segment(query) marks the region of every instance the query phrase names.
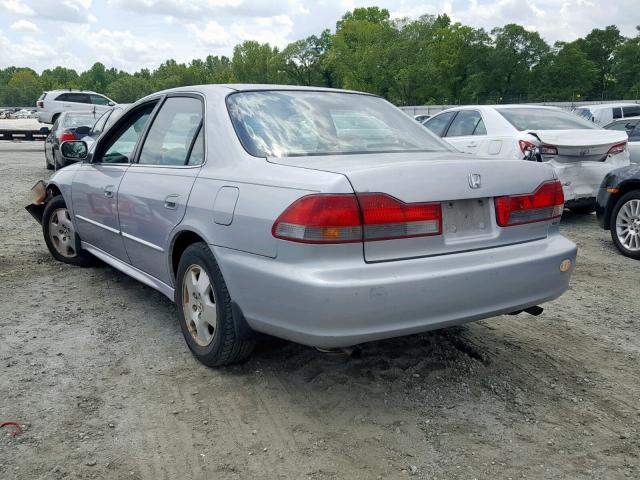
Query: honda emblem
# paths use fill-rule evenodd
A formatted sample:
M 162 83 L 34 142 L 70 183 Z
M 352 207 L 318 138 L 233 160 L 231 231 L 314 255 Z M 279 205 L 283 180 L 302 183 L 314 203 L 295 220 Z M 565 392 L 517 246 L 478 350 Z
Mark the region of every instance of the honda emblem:
M 481 178 L 480 174 L 474 173 L 472 173 L 468 175 L 468 182 L 471 189 L 477 189 L 481 187 Z

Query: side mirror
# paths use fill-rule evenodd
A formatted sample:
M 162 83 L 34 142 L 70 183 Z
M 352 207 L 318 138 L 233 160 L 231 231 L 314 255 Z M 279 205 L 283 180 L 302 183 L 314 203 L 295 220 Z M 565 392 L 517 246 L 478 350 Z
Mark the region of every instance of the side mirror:
M 108 104 L 108 106 L 112 107 L 116 105 L 115 102 L 111 101 L 109 101 Z
M 47 135 L 51 133 L 51 131 L 49 127 L 44 126 L 39 129 L 39 133 Z
M 88 147 L 85 141 L 66 141 L 61 144 L 60 148 L 61 154 L 65 157 L 69 159 L 82 160 L 86 159 L 88 155 Z
M 83 137 L 89 135 L 91 132 L 91 127 L 85 126 L 80 126 L 75 128 L 75 135 L 78 137 Z

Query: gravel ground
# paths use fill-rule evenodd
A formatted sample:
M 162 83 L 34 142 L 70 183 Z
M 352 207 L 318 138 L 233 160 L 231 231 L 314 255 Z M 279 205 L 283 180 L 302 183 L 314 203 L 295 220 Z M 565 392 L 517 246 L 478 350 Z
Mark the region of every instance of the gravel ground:
M 579 259 L 568 293 L 546 306 L 542 316 L 504 316 L 456 328 L 364 345 L 361 358 L 322 354 L 310 348 L 273 339 L 262 341 L 252 358 L 244 364 L 214 371 L 193 360 L 181 335 L 174 306 L 165 297 L 106 266 L 84 269 L 53 262 L 42 240 L 40 228 L 23 209 L 27 191 L 35 181 L 46 176 L 41 142 L 0 144 L 0 421 L 19 421 L 25 431 L 14 439 L 9 428 L 0 429 L 0 479 L 110 478 L 153 479 L 194 478 L 246 478 L 373 479 L 378 478 L 473 479 L 519 478 L 596 479 L 640 478 L 639 439 L 640 405 L 640 264 L 617 254 L 607 233 L 597 227 L 595 216 L 564 216 L 562 231 L 579 245 Z

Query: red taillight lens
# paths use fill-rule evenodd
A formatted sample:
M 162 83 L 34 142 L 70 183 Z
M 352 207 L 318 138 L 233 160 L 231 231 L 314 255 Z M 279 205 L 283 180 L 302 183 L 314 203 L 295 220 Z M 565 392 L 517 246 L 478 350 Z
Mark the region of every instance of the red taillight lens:
M 498 225 L 502 227 L 518 225 L 548 220 L 560 217 L 562 213 L 564 201 L 564 197 L 561 183 L 556 180 L 543 183 L 534 193 L 514 196 L 505 196 L 495 198 L 496 217 Z
M 305 243 L 345 243 L 362 241 L 362 230 L 360 213 L 356 197 L 351 194 L 335 194 L 329 195 L 317 194 L 304 197 L 297 200 L 284 211 L 273 225 L 272 230 L 273 237 Z
M 364 241 L 437 235 L 441 234 L 442 218 L 442 212 L 440 203 L 416 203 L 408 204 L 386 194 L 376 193 L 372 194 L 359 194 L 358 199 L 363 213 L 364 227 Z
M 626 149 L 627 143 L 628 142 L 623 142 L 618 144 L 614 145 L 609 149 L 608 154 L 616 154 L 621 153 Z
M 40 100 L 38 100 L 36 104 L 37 108 L 44 108 L 44 101 Z
M 345 243 L 436 235 L 442 234 L 442 211 L 439 203 L 420 203 L 408 204 L 386 194 L 371 193 L 358 195 L 348 194 L 315 194 L 298 199 L 282 213 L 272 227 L 272 233 L 274 237 L 302 243 Z
M 519 146 L 522 153 L 525 154 L 530 150 L 536 147 L 534 144 L 528 141 L 524 140 L 519 140 Z
M 74 133 L 68 131 L 64 131 L 60 136 L 59 139 L 60 143 L 66 141 L 71 141 L 76 140 Z

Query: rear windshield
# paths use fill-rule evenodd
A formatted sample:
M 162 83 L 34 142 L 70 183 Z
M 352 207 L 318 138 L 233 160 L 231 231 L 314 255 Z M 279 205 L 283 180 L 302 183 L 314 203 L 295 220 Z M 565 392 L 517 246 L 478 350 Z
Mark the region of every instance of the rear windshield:
M 587 120 L 592 120 L 593 116 L 593 114 L 591 110 L 587 108 L 578 108 L 573 112 L 577 115 Z
M 85 114 L 77 114 L 66 114 L 63 122 L 63 126 L 67 127 L 90 126 L 94 126 L 95 118 L 93 113 Z
M 241 143 L 250 154 L 259 157 L 276 157 L 399 152 L 451 151 L 450 147 L 425 129 L 411 118 L 384 100 L 374 96 L 336 92 L 302 91 L 261 91 L 257 92 L 241 92 L 230 95 L 227 100 L 230 116 Z
M 574 114 L 559 110 L 543 108 L 497 108 L 497 111 L 519 131 L 530 130 L 555 130 L 578 129 L 597 129 L 598 127 L 586 121 Z

